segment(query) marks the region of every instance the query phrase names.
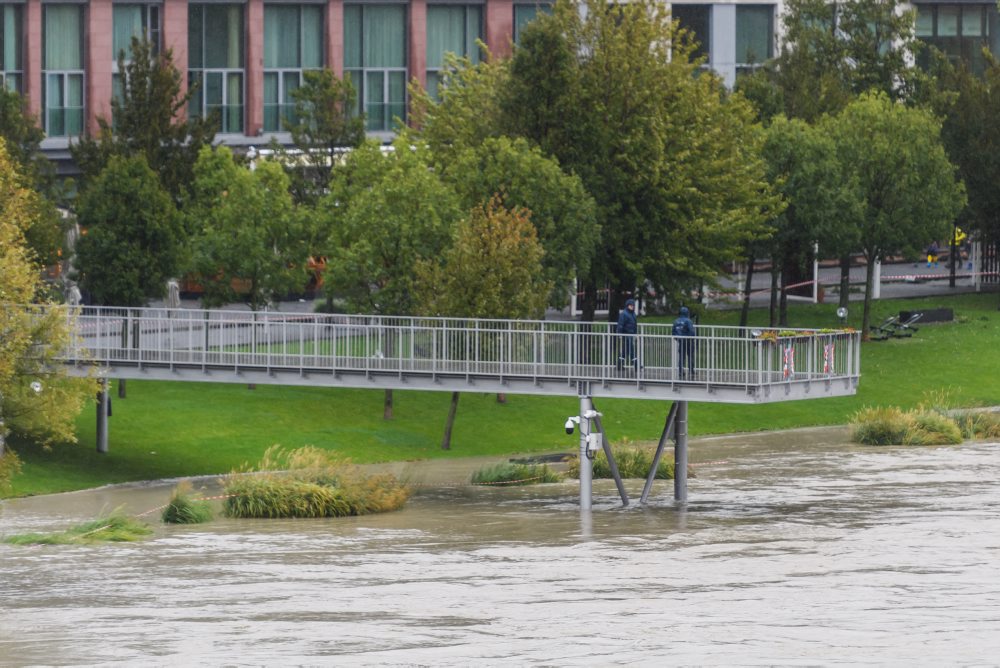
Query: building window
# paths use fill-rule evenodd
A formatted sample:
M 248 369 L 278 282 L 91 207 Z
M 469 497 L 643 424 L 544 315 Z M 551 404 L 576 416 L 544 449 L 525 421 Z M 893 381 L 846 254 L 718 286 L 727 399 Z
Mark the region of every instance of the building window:
M 696 46 L 691 55 L 692 60 L 703 59 L 707 62 L 710 52 L 711 5 L 672 4 L 671 9 L 673 19 L 678 22 L 680 28 L 688 32 L 695 42 Z
M 367 5 L 344 5 L 344 50 L 345 72 L 352 82 L 358 94 L 358 112 L 363 111 L 366 117 L 366 129 L 370 131 L 391 130 L 394 118 L 405 119 L 406 51 L 406 5 Z
M 323 64 L 323 34 L 322 5 L 293 5 L 265 5 L 264 21 L 264 130 L 270 132 L 281 131 L 283 118 L 295 124 L 293 91 L 302 84 L 302 71 L 321 68 Z
M 915 31 L 917 38 L 941 51 L 953 62 L 965 62 L 975 74 L 983 74 L 986 65 L 982 52 L 982 47 L 988 47 L 992 53 L 1000 53 L 1000 28 L 996 3 L 982 4 L 918 4 Z M 922 65 L 926 66 L 928 62 L 927 53 L 922 53 L 920 59 Z
M 513 31 L 513 40 L 516 45 L 519 42 L 520 34 L 524 27 L 533 20 L 534 20 L 539 13 L 550 14 L 552 10 L 551 3 L 543 2 L 545 3 L 521 4 L 514 4 Z
M 22 14 L 20 5 L 8 4 L 1 4 L 0 9 L 0 82 L 8 90 L 22 93 Z
M 189 87 L 193 92 L 189 105 L 189 114 L 193 117 L 214 116 L 218 122 L 217 131 L 224 133 L 241 133 L 244 127 L 244 22 L 242 5 L 233 4 L 190 4 L 189 9 L 188 42 L 189 56 L 188 77 Z
M 736 5 L 736 63 L 738 72 L 750 70 L 773 58 L 774 40 L 774 23 L 775 5 Z
M 113 94 L 116 100 L 121 100 L 123 95 L 122 81 L 118 63 L 119 56 L 123 57 L 126 65 L 131 62 L 131 42 L 133 37 L 147 40 L 151 45 L 154 53 L 159 53 L 161 36 L 160 19 L 160 6 L 148 4 L 114 4 L 113 9 L 113 48 L 112 52 Z
M 44 9 L 44 20 L 43 79 L 45 84 L 44 93 L 44 122 L 46 134 L 51 137 L 74 136 L 81 134 L 83 127 L 84 102 L 83 37 L 82 27 L 83 7 L 78 5 L 45 4 Z
M 445 54 L 449 53 L 468 58 L 474 65 L 480 61 L 480 51 L 476 42 L 482 38 L 483 9 L 482 5 L 428 5 L 427 11 L 427 91 L 434 99 L 438 99 L 438 92 L 445 63 Z

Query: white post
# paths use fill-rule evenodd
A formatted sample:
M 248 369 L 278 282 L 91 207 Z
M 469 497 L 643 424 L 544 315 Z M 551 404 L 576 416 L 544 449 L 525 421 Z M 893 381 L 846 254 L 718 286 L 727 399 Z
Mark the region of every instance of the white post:
M 589 457 L 588 448 L 588 439 L 591 429 L 591 420 L 587 417 L 592 409 L 592 403 L 589 396 L 580 396 L 580 403 L 579 424 L 580 440 L 579 461 L 580 507 L 581 511 L 589 511 L 592 507 L 592 461 Z
M 873 285 L 872 299 L 880 299 L 881 295 L 881 261 L 876 259 L 874 268 Z
M 975 288 L 976 292 L 980 292 L 982 288 L 982 278 L 980 270 L 980 263 L 979 259 L 981 250 L 981 245 L 979 241 L 976 241 L 971 244 L 970 260 L 972 261 L 972 284 Z
M 815 304 L 819 303 L 819 262 L 818 257 L 819 249 L 818 244 L 814 244 L 813 276 L 813 281 L 812 302 Z

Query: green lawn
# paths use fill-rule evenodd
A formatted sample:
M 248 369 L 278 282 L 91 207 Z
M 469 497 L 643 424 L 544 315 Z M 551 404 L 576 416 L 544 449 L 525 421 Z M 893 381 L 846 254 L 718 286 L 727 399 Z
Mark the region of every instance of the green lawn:
M 14 480 L 13 494 L 26 495 L 85 488 L 108 483 L 187 475 L 224 473 L 245 462 L 255 462 L 268 446 L 278 443 L 290 448 L 309 445 L 338 450 L 358 463 L 576 449 L 577 439 L 564 433 L 565 417 L 579 412 L 577 399 L 509 395 L 507 404 L 498 404 L 494 394 L 463 393 L 449 453 L 439 450 L 450 394 L 396 390 L 394 420 L 382 420 L 382 391 L 259 386 L 253 391 L 242 385 L 130 381 L 127 400 L 113 399 L 108 455 L 95 453 L 95 421 L 93 404 L 79 417 L 79 443 L 43 450 L 28 443 L 12 442 L 24 464 L 23 473 Z M 949 391 L 956 404 L 966 406 L 1000 404 L 1000 322 L 996 294 L 877 302 L 874 306 L 874 322 L 899 311 L 944 306 L 954 308 L 957 322 L 922 326 L 913 338 L 864 343 L 862 350 L 862 379 L 857 396 L 756 406 L 691 404 L 689 431 L 694 435 L 845 423 L 854 411 L 864 405 L 914 406 L 933 392 Z M 655 440 L 659 436 L 668 406 L 661 401 L 597 400 L 611 439 Z M 836 327 L 835 305 L 793 305 L 790 326 L 815 328 Z M 737 324 L 738 312 L 710 312 L 702 323 Z M 861 304 L 852 304 L 851 326 L 859 327 Z M 751 325 L 766 325 L 766 312 L 754 311 Z

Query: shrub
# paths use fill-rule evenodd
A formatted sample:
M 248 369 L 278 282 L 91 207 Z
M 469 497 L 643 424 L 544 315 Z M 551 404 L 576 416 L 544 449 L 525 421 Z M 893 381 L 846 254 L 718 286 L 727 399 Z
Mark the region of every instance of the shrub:
M 179 484 L 175 489 L 167 505 L 161 515 L 161 519 L 164 523 L 181 524 L 192 524 L 208 522 L 212 519 L 213 515 L 210 505 L 207 501 L 193 499 L 191 495 L 191 484 L 186 481 Z
M 870 445 L 896 445 L 903 444 L 912 425 L 913 419 L 911 415 L 896 407 L 865 407 L 854 414 L 850 420 L 851 437 L 854 442 Z
M 963 440 L 961 430 L 954 420 L 947 416 L 934 411 L 910 412 L 913 421 L 911 426 L 904 438 L 903 444 L 912 445 L 935 445 L 958 444 Z
M 9 491 L 11 480 L 21 471 L 21 463 L 15 452 L 7 448 L 0 458 L 0 494 Z
M 1000 439 L 1000 414 L 992 412 L 975 411 L 965 413 L 955 418 L 964 438 L 969 439 Z
M 111 514 L 77 526 L 62 532 L 44 534 L 38 533 L 15 535 L 4 538 L 4 542 L 17 545 L 44 544 L 88 544 L 100 542 L 129 542 L 138 540 L 151 534 L 152 530 L 145 524 L 118 511 Z
M 477 470 L 472 477 L 471 482 L 478 485 L 497 484 L 519 485 L 560 482 L 564 477 L 546 465 L 530 464 L 523 464 L 507 462 Z
M 654 449 L 644 448 L 624 441 L 618 444 L 612 444 L 611 449 L 620 474 L 622 478 L 646 478 L 652 463 L 652 458 L 655 453 Z M 593 461 L 593 478 L 612 478 L 610 466 L 602 449 L 598 451 Z M 665 457 L 661 457 L 655 477 L 657 479 L 674 479 L 674 464 Z M 570 461 L 567 476 L 579 478 L 579 458 Z
M 223 505 L 225 514 L 231 517 L 260 518 L 299 517 L 338 517 L 396 510 L 404 505 L 411 491 L 391 475 L 365 475 L 358 468 L 326 451 L 310 446 L 287 452 L 276 445 L 266 451 L 257 467 L 233 472 L 223 480 L 227 498 Z

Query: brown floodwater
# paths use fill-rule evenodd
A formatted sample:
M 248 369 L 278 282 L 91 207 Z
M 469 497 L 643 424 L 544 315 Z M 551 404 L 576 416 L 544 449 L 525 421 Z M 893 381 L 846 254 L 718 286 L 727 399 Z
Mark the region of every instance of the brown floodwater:
M 621 509 L 613 483 L 597 481 L 593 513 L 580 514 L 575 482 L 517 488 L 470 487 L 463 483 L 480 462 L 464 460 L 394 467 L 417 484 L 417 493 L 400 513 L 334 520 L 218 520 L 198 526 L 165 526 L 149 513 L 156 534 L 146 542 L 87 546 L 0 546 L 0 665 L 431 665 L 786 664 L 993 665 L 1000 653 L 1000 444 L 915 448 L 871 448 L 845 444 L 842 429 L 695 440 L 690 450 L 697 477 L 690 480 L 687 508 L 674 506 L 670 481 L 657 483 L 648 506 Z M 174 483 L 161 482 L 7 501 L 0 505 L 0 535 L 63 529 L 117 507 L 139 514 L 164 504 Z M 213 480 L 196 482 L 208 495 L 218 489 Z M 641 481 L 627 485 L 637 498 Z

